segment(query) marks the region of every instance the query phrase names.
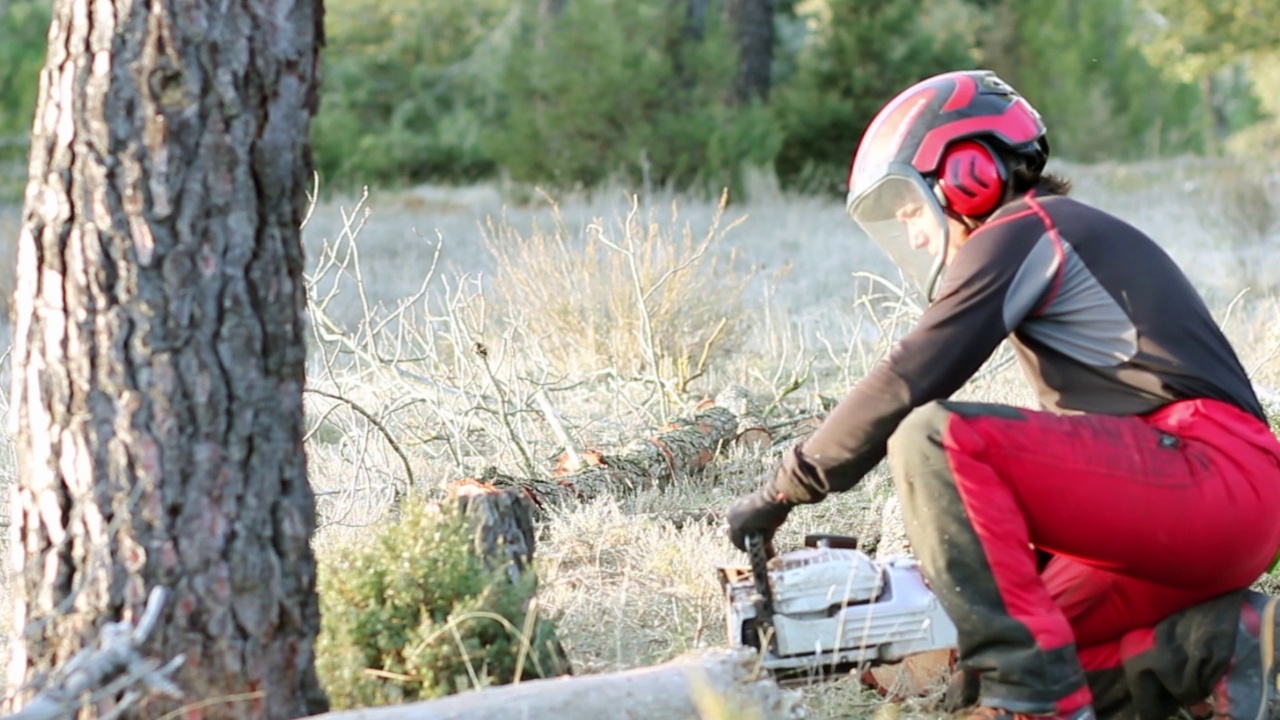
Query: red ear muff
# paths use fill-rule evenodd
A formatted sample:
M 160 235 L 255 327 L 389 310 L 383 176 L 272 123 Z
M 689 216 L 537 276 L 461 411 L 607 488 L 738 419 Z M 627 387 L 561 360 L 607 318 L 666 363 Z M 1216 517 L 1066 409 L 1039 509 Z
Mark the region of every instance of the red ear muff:
M 938 185 L 943 200 L 949 210 L 966 217 L 982 218 L 994 211 L 1004 197 L 1006 173 L 1002 163 L 986 145 L 976 141 L 969 140 L 955 143 L 944 152 L 939 170 Z

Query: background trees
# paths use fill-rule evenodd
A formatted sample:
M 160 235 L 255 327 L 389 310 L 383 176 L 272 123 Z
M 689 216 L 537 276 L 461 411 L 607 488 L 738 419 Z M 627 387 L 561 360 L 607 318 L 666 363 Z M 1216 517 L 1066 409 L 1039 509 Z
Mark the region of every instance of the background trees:
M 42 676 L 95 638 L 103 623 L 139 617 L 151 587 L 169 587 L 171 600 L 152 642 L 158 656 L 188 658 L 175 679 L 192 697 L 215 700 L 202 717 L 295 717 L 326 706 L 314 672 L 314 641 L 319 625 L 311 536 L 316 516 L 302 445 L 306 299 L 300 229 L 311 181 L 309 125 L 315 109 L 322 14 L 319 2 L 262 0 L 234 5 L 56 0 L 32 134 L 30 170 L 19 242 L 13 333 L 13 403 L 19 460 L 15 516 L 19 645 L 9 658 L 9 682 L 39 686 Z M 154 718 L 169 709 L 154 704 L 146 713 Z
M 870 115 L 903 84 L 944 69 L 987 66 L 1009 77 L 1047 117 L 1059 157 L 1082 161 L 1134 159 L 1191 152 L 1218 152 L 1230 138 L 1280 111 L 1280 83 L 1267 79 L 1276 72 L 1280 13 L 1266 0 L 1225 3 L 1209 0 L 1076 0 L 1048 3 L 1023 0 L 457 0 L 408 5 L 389 0 L 330 0 L 324 98 L 315 129 L 317 164 L 327 188 L 404 181 L 466 182 L 497 176 L 559 188 L 596 184 L 607 178 L 710 190 L 740 185 L 743 166 L 773 167 L 789 187 L 837 191 L 845 163 Z M 11 0 L 0 24 L 0 99 L 0 134 L 16 131 L 30 112 L 33 60 L 44 49 L 40 27 L 48 0 Z

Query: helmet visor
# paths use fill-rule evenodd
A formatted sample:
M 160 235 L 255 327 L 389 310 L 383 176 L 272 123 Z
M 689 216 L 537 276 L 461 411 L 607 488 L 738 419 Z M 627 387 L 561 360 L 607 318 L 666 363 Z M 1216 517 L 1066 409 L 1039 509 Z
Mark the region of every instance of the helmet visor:
M 887 174 L 849 202 L 848 213 L 867 234 L 926 296 L 931 299 L 946 255 L 947 227 L 942 209 L 918 173 Z

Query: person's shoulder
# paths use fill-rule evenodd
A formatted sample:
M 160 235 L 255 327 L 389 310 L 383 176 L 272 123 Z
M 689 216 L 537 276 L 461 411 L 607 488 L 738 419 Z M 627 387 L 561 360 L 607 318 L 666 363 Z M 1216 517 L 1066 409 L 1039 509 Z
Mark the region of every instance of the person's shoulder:
M 990 238 L 985 242 L 990 242 L 997 238 L 1005 241 L 1027 236 L 1037 237 L 1045 231 L 1046 212 L 1043 206 L 1029 198 L 1021 198 L 1005 204 L 981 225 L 971 233 L 971 237 L 981 237 Z
M 1120 220 L 1108 213 L 1072 196 L 1056 195 L 1030 195 L 1010 202 L 1003 206 L 981 226 L 975 230 L 973 234 L 984 234 L 1012 239 L 1029 235 L 1036 238 L 1059 227 L 1067 218 L 1086 218 Z

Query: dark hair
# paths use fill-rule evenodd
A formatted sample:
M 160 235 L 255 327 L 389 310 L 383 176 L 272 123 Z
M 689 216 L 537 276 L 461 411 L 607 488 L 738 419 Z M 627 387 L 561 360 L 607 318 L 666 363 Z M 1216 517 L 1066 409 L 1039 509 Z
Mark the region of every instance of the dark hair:
M 1036 180 L 1032 188 L 1040 195 L 1068 195 L 1072 188 L 1072 183 L 1070 179 L 1055 173 L 1042 173 Z
M 1046 157 L 1043 152 L 1032 151 L 1007 153 L 1004 158 L 1010 173 L 1012 196 L 1017 197 L 1033 190 L 1039 195 L 1068 195 L 1071 189 L 1071 181 L 1058 174 L 1044 172 Z

